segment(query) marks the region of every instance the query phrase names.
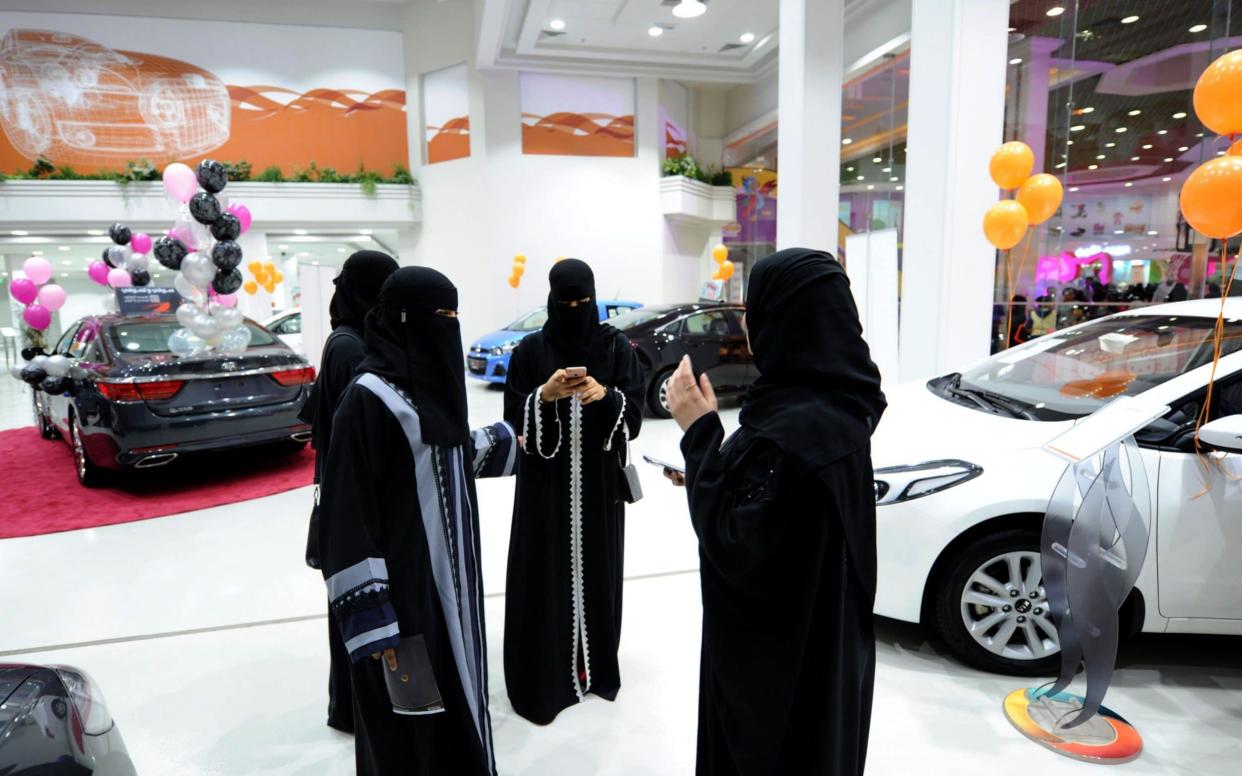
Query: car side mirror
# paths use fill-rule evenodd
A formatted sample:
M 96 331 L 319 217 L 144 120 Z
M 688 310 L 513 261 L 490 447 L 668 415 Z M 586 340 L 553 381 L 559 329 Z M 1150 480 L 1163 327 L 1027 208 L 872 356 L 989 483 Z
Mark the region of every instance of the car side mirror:
M 1237 453 L 1242 453 L 1242 413 L 1223 417 L 1208 423 L 1201 427 L 1199 431 L 1199 437 L 1202 442 L 1218 450 Z

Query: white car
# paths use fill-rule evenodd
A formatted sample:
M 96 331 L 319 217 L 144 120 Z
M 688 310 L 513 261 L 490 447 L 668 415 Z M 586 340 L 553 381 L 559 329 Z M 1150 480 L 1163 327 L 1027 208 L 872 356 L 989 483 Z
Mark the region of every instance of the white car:
M 1202 457 L 1193 452 L 1193 432 L 1213 364 L 1213 334 L 1220 300 L 1191 301 L 1137 309 L 1062 330 L 998 354 L 961 373 L 897 387 L 889 393 L 889 407 L 872 441 L 876 484 L 879 579 L 875 612 L 880 615 L 930 626 L 959 659 L 981 669 L 1021 675 L 1053 674 L 1058 663 L 1059 642 L 1044 600 L 1039 551 L 1043 514 L 1065 464 L 1041 447 L 1117 395 L 1140 395 L 1173 409 L 1137 434 L 1151 488 L 1152 502 L 1149 550 L 1135 591 L 1122 609 L 1122 627 L 1133 631 L 1242 635 L 1242 298 L 1228 299 L 1222 357 L 1218 363 L 1209 421 L 1200 438 L 1211 443 Z
M 263 325 L 289 347 L 301 355 L 305 355 L 302 342 L 302 324 L 300 308 L 291 308 L 266 320 Z

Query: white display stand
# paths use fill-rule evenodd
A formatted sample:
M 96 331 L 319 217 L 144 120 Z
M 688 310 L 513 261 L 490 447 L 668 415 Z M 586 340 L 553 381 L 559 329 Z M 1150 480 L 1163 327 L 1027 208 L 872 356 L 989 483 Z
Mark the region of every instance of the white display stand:
M 331 330 L 329 306 L 335 287 L 333 282 L 338 270 L 332 267 L 309 265 L 303 264 L 300 268 L 302 339 L 303 350 L 307 359 L 318 369 L 324 343 Z
M 877 231 L 847 235 L 845 243 L 846 266 L 864 334 L 871 351 L 871 357 L 879 368 L 886 385 L 897 380 L 899 359 L 898 344 L 898 302 L 899 286 L 897 229 L 886 229 Z

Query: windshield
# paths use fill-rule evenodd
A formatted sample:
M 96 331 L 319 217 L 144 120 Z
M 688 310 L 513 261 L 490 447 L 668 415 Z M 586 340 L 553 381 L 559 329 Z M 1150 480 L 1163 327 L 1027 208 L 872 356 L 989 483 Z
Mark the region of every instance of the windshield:
M 169 353 L 168 341 L 170 336 L 183 327 L 175 320 L 167 321 L 140 321 L 119 323 L 109 328 L 109 334 L 114 350 L 119 353 L 140 354 Z M 266 330 L 247 320 L 246 325 L 251 331 L 250 347 L 261 347 L 274 344 L 275 340 Z
M 1048 335 L 992 357 L 979 366 L 961 375 L 960 389 L 987 392 L 1018 403 L 1039 420 L 1057 420 L 1088 415 L 1119 395 L 1134 396 L 1212 361 L 1214 318 L 1141 315 L 1106 319 Z M 1242 320 L 1226 321 L 1222 357 L 1242 349 Z
M 541 329 L 547 320 L 547 315 L 546 308 L 542 307 L 527 314 L 510 324 L 504 327 L 506 331 L 529 332 Z
M 607 321 L 608 324 L 620 330 L 625 330 L 648 322 L 667 315 L 668 310 L 657 308 L 639 308 L 614 316 Z

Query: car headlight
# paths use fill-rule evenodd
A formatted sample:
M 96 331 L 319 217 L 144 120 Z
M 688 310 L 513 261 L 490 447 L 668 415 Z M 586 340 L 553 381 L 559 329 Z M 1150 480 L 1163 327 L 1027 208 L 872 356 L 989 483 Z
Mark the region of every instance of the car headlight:
M 937 460 L 914 465 L 887 467 L 875 470 L 874 487 L 877 506 L 899 503 L 934 494 L 976 478 L 983 473 L 983 469 L 975 464 L 959 460 Z
M 515 349 L 517 342 L 508 342 L 499 346 L 491 348 L 490 354 L 494 356 L 504 355 L 510 353 Z

